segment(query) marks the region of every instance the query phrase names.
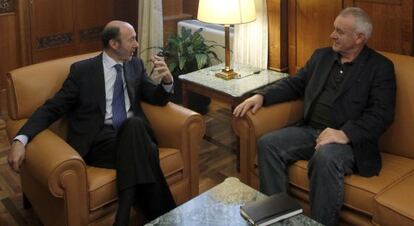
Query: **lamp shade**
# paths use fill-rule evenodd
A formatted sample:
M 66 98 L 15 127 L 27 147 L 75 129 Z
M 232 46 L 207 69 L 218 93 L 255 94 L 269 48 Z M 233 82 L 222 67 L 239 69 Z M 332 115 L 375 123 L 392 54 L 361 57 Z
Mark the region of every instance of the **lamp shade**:
M 246 23 L 254 21 L 256 19 L 255 0 L 199 0 L 198 14 L 197 19 L 204 22 L 211 23 L 228 25 Z

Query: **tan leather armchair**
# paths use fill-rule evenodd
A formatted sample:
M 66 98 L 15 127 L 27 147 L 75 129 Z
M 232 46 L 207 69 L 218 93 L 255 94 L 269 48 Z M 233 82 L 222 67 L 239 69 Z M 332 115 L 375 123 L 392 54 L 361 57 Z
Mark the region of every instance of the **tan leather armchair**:
M 63 118 L 34 138 L 27 146 L 26 158 L 22 166 L 21 175 L 22 190 L 25 195 L 44 225 L 64 225 L 73 226 L 96 225 L 112 225 L 117 202 L 116 179 L 115 170 L 87 166 L 80 155 L 65 142 L 65 123 Z M 159 142 L 161 166 L 177 204 L 180 204 L 198 194 L 198 148 L 205 131 L 205 124 L 202 117 L 197 113 L 177 105 L 170 103 L 163 107 L 155 106 L 143 103 L 142 106 L 153 128 Z M 20 128 L 35 109 L 58 90 L 68 74 L 70 65 L 74 62 L 94 56 L 99 53 L 87 54 L 50 61 L 24 67 L 11 71 L 7 76 L 7 84 L 8 106 L 10 119 L 7 123 L 7 129 L 10 140 L 14 137 Z M 143 216 L 138 213 L 138 217 Z
M 412 135 L 414 130 L 414 81 L 413 77 L 414 65 L 414 57 L 388 53 L 382 53 L 394 63 L 396 73 L 397 87 L 396 110 L 395 120 L 391 126 L 380 139 L 380 148 L 383 166 L 379 176 L 366 178 L 356 175 L 350 175 L 345 178 L 345 189 L 344 206 L 341 212 L 341 220 L 347 224 L 356 225 L 414 225 L 414 197 L 411 193 L 414 189 L 414 140 Z M 293 101 L 262 108 L 254 115 L 249 112 L 245 117 L 233 119 L 233 128 L 240 139 L 240 168 L 242 181 L 256 188 L 260 187 L 259 182 L 256 155 L 256 140 L 266 133 L 294 123 L 303 117 L 303 101 Z M 309 181 L 307 175 L 307 161 L 299 161 L 289 167 L 290 191 L 293 196 L 299 200 L 305 209 L 305 212 L 309 212 Z

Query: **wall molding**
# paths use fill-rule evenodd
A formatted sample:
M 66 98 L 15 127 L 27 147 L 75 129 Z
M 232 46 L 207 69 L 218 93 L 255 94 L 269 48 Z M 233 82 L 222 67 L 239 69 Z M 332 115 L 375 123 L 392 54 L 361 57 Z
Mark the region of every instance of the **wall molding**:
M 15 11 L 15 1 L 13 0 L 0 0 L 0 14 L 6 13 L 10 13 Z
M 99 39 L 102 31 L 103 31 L 104 27 L 102 26 L 97 26 L 99 27 L 94 27 L 86 29 L 84 29 L 79 32 L 81 41 L 92 40 Z
M 48 36 L 41 37 L 37 39 L 37 49 L 44 49 L 49 48 L 56 47 L 69 44 L 73 41 L 72 37 L 72 33 L 62 33 L 64 34 L 59 34 Z

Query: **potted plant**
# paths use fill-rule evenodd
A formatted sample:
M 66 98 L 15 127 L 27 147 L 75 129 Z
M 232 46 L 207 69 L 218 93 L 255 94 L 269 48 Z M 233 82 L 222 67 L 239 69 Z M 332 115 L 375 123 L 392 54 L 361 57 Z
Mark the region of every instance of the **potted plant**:
M 173 102 L 180 104 L 182 103 L 181 81 L 178 77 L 179 75 L 188 73 L 207 67 L 211 66 L 214 61 L 221 62 L 214 51 L 212 49 L 217 46 L 224 48 L 224 47 L 212 41 L 205 40 L 201 34 L 202 28 L 199 29 L 194 32 L 183 27 L 180 35 L 174 35 L 169 37 L 164 47 L 149 47 L 161 50 L 157 55 L 164 57 L 167 64 L 174 78 L 174 91 Z M 208 106 L 210 102 L 210 98 L 197 94 L 192 93 L 189 97 L 189 107 L 197 112 L 204 114 L 208 112 Z

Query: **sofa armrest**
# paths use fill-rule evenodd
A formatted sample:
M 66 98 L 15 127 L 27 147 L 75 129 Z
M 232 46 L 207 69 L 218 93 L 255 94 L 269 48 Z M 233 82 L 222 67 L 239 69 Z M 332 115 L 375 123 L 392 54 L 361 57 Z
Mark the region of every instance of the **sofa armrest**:
M 62 139 L 54 133 L 47 129 L 38 134 L 26 147 L 26 157 L 21 170 L 21 175 L 22 179 L 28 177 L 38 182 L 34 185 L 23 187 L 23 192 L 26 192 L 30 201 L 30 193 L 34 194 L 30 190 L 40 189 L 53 196 L 64 202 L 68 213 L 67 221 L 69 225 L 86 225 L 88 221 L 88 209 L 89 203 L 86 167 L 85 163 L 79 154 Z M 23 124 L 25 120 L 14 121 L 10 120 L 7 125 L 8 133 L 14 135 Z
M 191 189 L 191 195 L 198 195 L 198 151 L 201 140 L 205 133 L 205 123 L 201 115 L 193 111 L 170 102 L 164 106 L 156 106 L 145 103 L 140 103 L 146 115 L 150 122 L 160 146 L 161 147 L 175 148 L 181 150 L 184 162 L 184 178 L 189 176 L 192 188 Z
M 256 147 L 257 139 L 264 134 L 296 122 L 303 117 L 303 101 L 294 101 L 263 107 L 253 115 L 250 111 L 242 118 L 233 118 L 232 125 L 233 129 L 240 140 L 239 146 L 240 152 L 240 172 L 242 181 L 246 183 L 249 181 L 249 177 L 248 172 L 253 166 L 256 156 Z

